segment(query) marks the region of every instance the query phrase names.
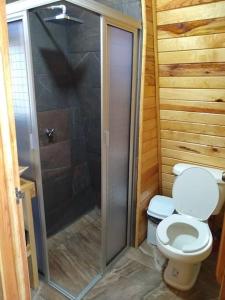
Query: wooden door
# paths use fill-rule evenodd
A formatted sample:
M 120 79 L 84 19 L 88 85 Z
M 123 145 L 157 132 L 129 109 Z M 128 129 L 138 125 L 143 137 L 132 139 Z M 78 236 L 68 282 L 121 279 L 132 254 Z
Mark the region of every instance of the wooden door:
M 26 300 L 30 299 L 30 291 L 25 239 L 23 219 L 22 202 L 16 203 L 15 187 L 20 187 L 16 143 L 15 124 L 13 114 L 10 77 L 9 64 L 7 26 L 5 12 L 5 0 L 0 0 L 0 252 L 1 292 L 4 300 L 9 300 L 13 299 L 20 300 Z

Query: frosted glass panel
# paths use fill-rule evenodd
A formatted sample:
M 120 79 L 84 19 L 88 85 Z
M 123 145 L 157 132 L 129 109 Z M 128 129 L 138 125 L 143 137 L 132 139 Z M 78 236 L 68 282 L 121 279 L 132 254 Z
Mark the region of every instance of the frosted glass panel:
M 108 169 L 108 196 L 107 209 L 108 213 L 107 230 L 107 263 L 111 260 L 126 246 L 127 234 L 128 197 L 129 155 L 130 138 L 131 102 L 132 69 L 133 41 L 133 34 L 115 27 L 108 26 L 108 38 L 109 60 L 109 136 Z
M 32 152 L 30 144 L 31 123 L 30 108 L 27 73 L 26 64 L 25 48 L 23 28 L 23 24 L 21 20 L 17 21 L 11 22 L 8 24 L 9 40 L 9 47 L 10 65 L 11 73 L 12 89 L 13 103 L 15 118 L 16 126 L 17 142 L 19 163 L 20 165 L 29 166 L 29 170 L 25 174 L 32 178 Z

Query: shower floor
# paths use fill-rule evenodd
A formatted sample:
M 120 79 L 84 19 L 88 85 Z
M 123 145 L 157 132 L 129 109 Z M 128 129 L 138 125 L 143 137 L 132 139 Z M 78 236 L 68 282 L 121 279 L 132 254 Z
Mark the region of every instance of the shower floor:
M 51 281 L 58 284 L 66 289 L 72 294 L 78 294 L 100 271 L 101 236 L 101 225 L 100 210 L 96 208 L 87 214 L 86 214 L 64 229 L 48 239 L 48 251 L 50 274 Z

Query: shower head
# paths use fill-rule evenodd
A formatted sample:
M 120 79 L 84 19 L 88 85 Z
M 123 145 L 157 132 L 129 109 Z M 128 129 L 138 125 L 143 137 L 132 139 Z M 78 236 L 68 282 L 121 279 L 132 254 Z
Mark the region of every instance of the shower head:
M 50 6 L 46 8 L 51 10 L 60 9 L 61 11 L 61 13 L 57 15 L 50 17 L 45 18 L 44 21 L 49 22 L 51 22 L 59 24 L 74 24 L 74 22 L 82 24 L 84 22 L 81 19 L 74 17 L 68 15 L 66 11 L 66 6 L 64 5 L 53 5 L 55 6 Z

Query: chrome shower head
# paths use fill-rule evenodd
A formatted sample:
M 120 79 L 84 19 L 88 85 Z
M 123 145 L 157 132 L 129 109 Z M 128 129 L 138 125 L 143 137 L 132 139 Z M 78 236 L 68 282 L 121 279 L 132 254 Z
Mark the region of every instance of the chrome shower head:
M 74 22 L 82 24 L 84 22 L 81 19 L 74 17 L 68 15 L 66 11 L 67 9 L 65 5 L 55 5 L 45 8 L 51 10 L 60 9 L 61 11 L 61 13 L 52 17 L 48 17 L 44 19 L 44 21 L 49 22 L 51 22 L 59 24 L 74 24 Z

